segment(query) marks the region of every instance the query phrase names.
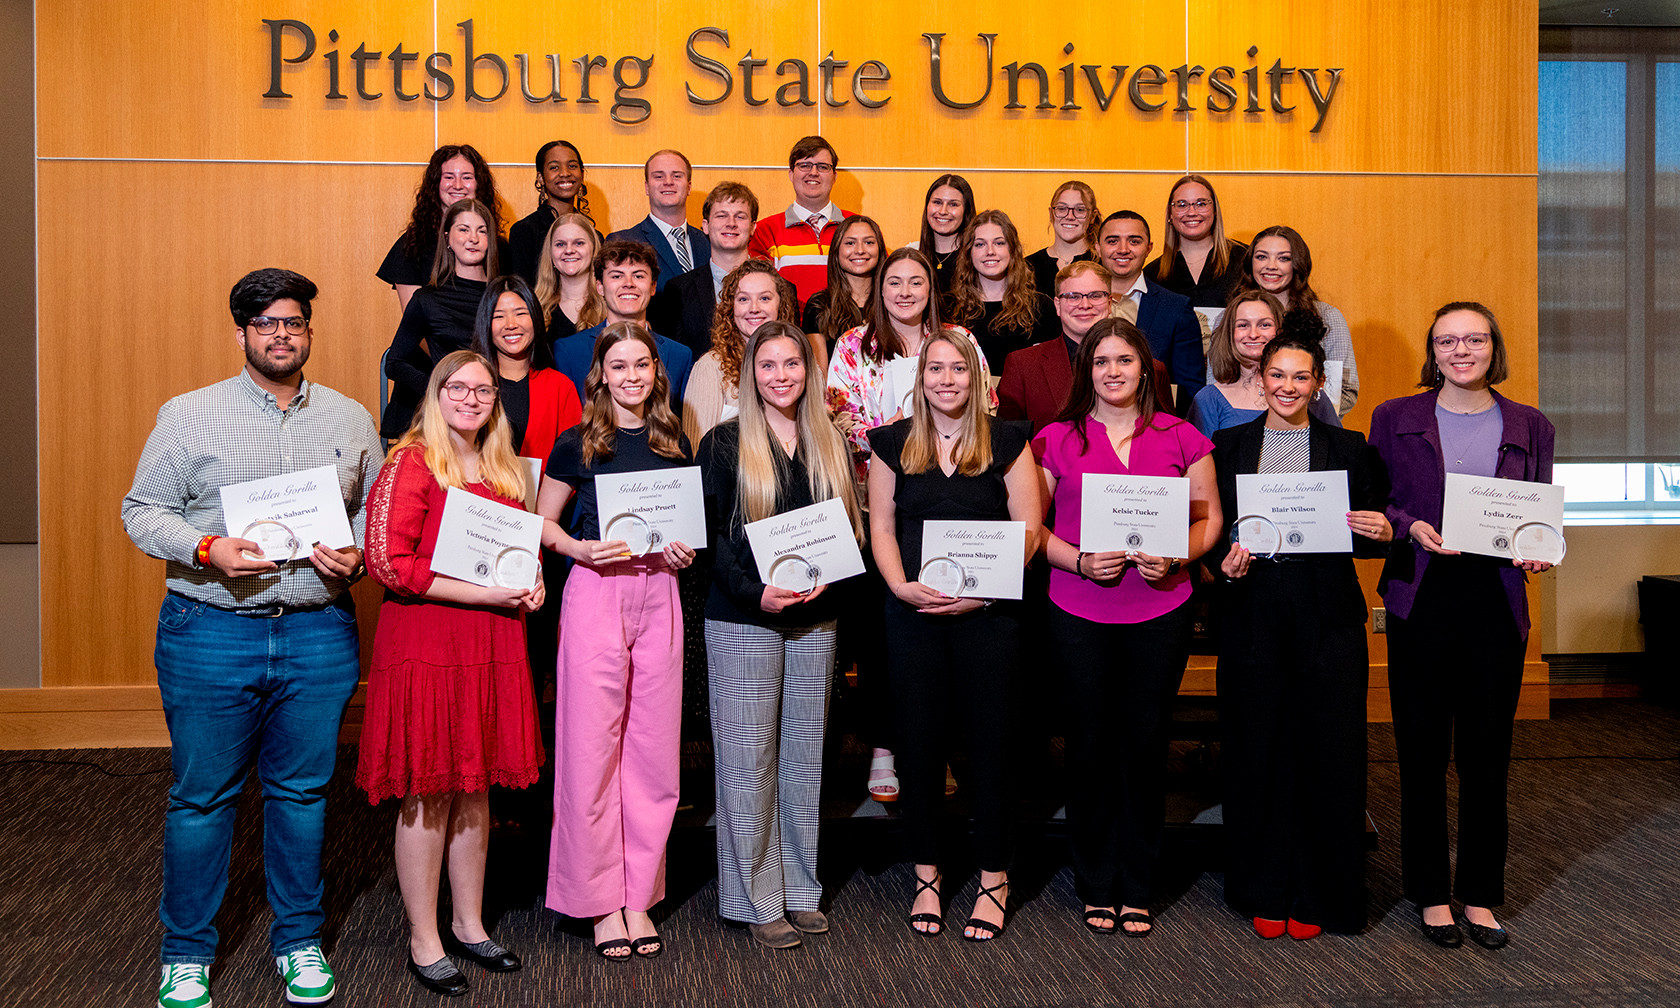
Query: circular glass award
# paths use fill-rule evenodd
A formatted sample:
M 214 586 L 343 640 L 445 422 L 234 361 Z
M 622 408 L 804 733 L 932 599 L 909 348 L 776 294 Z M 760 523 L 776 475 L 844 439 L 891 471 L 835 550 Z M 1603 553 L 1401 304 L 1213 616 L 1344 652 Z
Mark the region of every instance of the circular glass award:
M 240 537 L 255 542 L 259 548 L 257 554 L 244 550 L 243 555 L 248 559 L 282 563 L 295 559 L 301 550 L 301 542 L 289 527 L 279 521 L 269 520 L 261 520 L 250 523 L 243 531 Z
M 798 554 L 790 553 L 780 557 L 772 563 L 769 572 L 769 583 L 772 587 L 800 592 L 808 592 L 815 589 L 820 572 L 818 568 Z
M 498 586 L 511 588 L 528 589 L 535 585 L 539 564 L 536 555 L 529 550 L 519 547 L 511 546 L 504 549 L 497 555 L 493 569 L 493 579 Z
M 1512 534 L 1509 549 L 1512 556 L 1519 561 L 1538 561 L 1556 565 L 1561 562 L 1566 552 L 1566 542 L 1561 532 L 1550 524 L 1539 522 L 1530 522 L 1519 526 Z
M 1279 529 L 1269 518 L 1259 515 L 1249 515 L 1239 518 L 1233 526 L 1232 539 L 1249 550 L 1252 557 L 1269 558 L 1275 556 L 1283 545 L 1283 537 Z
M 612 517 L 604 526 L 602 538 L 607 541 L 621 540 L 627 543 L 628 552 L 634 556 L 640 556 L 648 552 L 656 544 L 655 539 L 656 534 L 645 519 L 635 513 L 625 512 Z
M 917 580 L 928 587 L 944 595 L 955 598 L 960 596 L 966 584 L 966 573 L 959 562 L 949 557 L 934 557 L 922 564 Z

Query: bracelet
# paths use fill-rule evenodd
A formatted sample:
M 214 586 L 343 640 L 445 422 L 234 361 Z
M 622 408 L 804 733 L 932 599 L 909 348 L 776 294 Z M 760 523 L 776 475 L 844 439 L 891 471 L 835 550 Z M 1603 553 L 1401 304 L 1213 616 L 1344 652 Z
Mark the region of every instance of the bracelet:
M 1083 569 L 1083 560 L 1089 553 L 1082 551 L 1077 554 L 1075 572 L 1082 580 L 1089 580 Z
M 222 536 L 211 534 L 202 537 L 197 544 L 195 551 L 195 559 L 198 566 L 204 567 L 209 565 L 209 550 L 211 545 Z

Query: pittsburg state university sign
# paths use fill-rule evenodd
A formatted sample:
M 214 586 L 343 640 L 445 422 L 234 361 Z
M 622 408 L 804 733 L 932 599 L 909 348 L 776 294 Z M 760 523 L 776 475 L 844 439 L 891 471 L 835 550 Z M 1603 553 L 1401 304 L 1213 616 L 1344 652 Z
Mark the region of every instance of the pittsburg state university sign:
M 296 19 L 262 19 L 268 35 L 269 73 L 265 99 L 293 99 L 293 91 L 321 89 L 326 100 L 462 101 L 492 103 L 504 99 L 516 85 L 523 100 L 533 105 L 598 104 L 610 78 L 612 120 L 628 126 L 646 122 L 653 114 L 652 102 L 636 93 L 650 82 L 656 57 L 514 53 L 512 60 L 476 47 L 472 19 L 459 22 L 461 50 L 425 55 L 398 42 L 387 51 L 359 41 L 350 52 L 336 29 L 327 30 L 325 47 L 310 24 Z M 998 68 L 998 33 L 979 33 L 958 51 L 948 51 L 945 33 L 922 33 L 928 52 L 927 88 L 939 103 L 958 111 L 1002 101 L 1005 110 L 1106 111 L 1121 97 L 1142 113 L 1163 112 L 1293 116 L 1303 99 L 1310 107 L 1313 134 L 1322 129 L 1340 84 L 1343 68 L 1288 67 L 1280 57 L 1264 67 L 1257 45 L 1247 48 L 1242 66 L 1088 64 L 1072 61 L 1072 42 L 1045 63 L 1011 61 Z M 756 57 L 751 49 L 734 61 L 729 31 L 711 25 L 692 30 L 685 43 L 687 101 L 710 107 L 734 100 L 749 106 L 842 107 L 852 103 L 875 111 L 891 102 L 892 71 L 880 60 L 840 60 L 832 51 L 812 65 L 799 58 L 783 58 L 769 74 L 770 58 Z

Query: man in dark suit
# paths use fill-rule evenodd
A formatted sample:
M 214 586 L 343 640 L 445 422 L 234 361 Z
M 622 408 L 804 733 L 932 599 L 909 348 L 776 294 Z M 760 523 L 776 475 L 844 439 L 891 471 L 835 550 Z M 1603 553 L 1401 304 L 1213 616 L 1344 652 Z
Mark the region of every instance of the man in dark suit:
M 1206 365 L 1200 325 L 1188 299 L 1157 284 L 1147 284 L 1142 273 L 1153 247 L 1148 222 L 1138 213 L 1124 209 L 1109 215 L 1101 227 L 1097 252 L 1113 274 L 1114 315 L 1128 318 L 1143 332 L 1157 361 L 1164 364 L 1172 382 L 1178 386 L 1174 399 L 1184 413 L 1205 383 Z
M 691 187 L 691 167 L 687 157 L 677 150 L 666 149 L 654 153 L 644 165 L 645 186 L 649 204 L 649 215 L 635 226 L 607 235 L 608 240 L 624 240 L 641 242 L 655 249 L 658 259 L 659 288 L 663 289 L 668 280 L 692 269 L 709 258 L 710 248 L 704 232 L 686 223 L 686 203 Z
M 1057 273 L 1055 309 L 1062 326 L 1062 338 L 1015 351 L 1006 358 L 998 390 L 998 416 L 1003 419 L 1029 420 L 1035 433 L 1054 420 L 1072 387 L 1072 360 L 1082 338 L 1099 321 L 1110 316 L 1111 274 L 1097 262 L 1085 260 L 1072 263 Z M 1157 408 L 1170 411 L 1172 403 L 1164 364 L 1156 359 L 1154 371 Z
M 751 190 L 742 183 L 727 181 L 716 185 L 707 196 L 703 208 L 702 229 L 710 245 L 710 257 L 691 270 L 673 279 L 655 295 L 647 313 L 649 325 L 657 332 L 665 334 L 689 347 L 696 360 L 711 348 L 711 327 L 717 298 L 724 278 L 747 258 L 747 249 L 757 216 L 759 202 Z

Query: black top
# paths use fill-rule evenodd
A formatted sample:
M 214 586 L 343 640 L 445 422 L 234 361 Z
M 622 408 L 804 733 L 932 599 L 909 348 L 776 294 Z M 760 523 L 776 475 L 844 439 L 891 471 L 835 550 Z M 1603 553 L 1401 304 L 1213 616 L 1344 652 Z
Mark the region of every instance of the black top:
M 647 313 L 647 321 L 651 330 L 665 335 L 688 347 L 696 360 L 711 348 L 711 327 L 716 304 L 710 259 L 699 266 L 675 277 L 652 297 Z
M 802 317 L 803 330 L 808 333 L 824 335 L 828 349 L 831 353 L 838 338 L 849 326 L 843 327 L 831 335 L 823 333 L 824 315 L 828 312 L 831 302 L 827 289 L 814 293 L 805 304 Z M 860 310 L 860 320 L 858 324 L 862 324 L 867 321 L 867 315 Z
M 1046 247 L 1028 255 L 1026 260 L 1033 272 L 1035 288 L 1047 298 L 1053 299 L 1056 293 L 1055 277 L 1062 267 Z M 1097 257 L 1089 251 L 1075 256 L 1072 262 L 1087 261 L 1097 261 Z
M 530 401 L 529 375 L 525 378 L 513 379 L 497 378 L 498 396 L 501 402 L 505 416 L 511 428 L 512 442 L 516 452 L 523 443 L 529 421 Z
M 934 265 L 934 280 L 936 295 L 943 295 L 950 290 L 954 278 L 956 262 L 960 247 L 941 254 L 930 247 L 920 249 L 923 253 Z
M 870 431 L 868 436 L 874 459 L 888 466 L 898 476 L 895 494 L 897 540 L 906 576 L 913 580 L 922 563 L 922 525 L 927 520 L 1011 520 L 1005 476 L 1010 466 L 1027 450 L 1031 433 L 1030 423 L 991 419 L 990 426 L 993 457 L 991 466 L 976 477 L 954 473 L 948 477 L 936 464 L 920 474 L 905 475 L 899 461 L 913 421 L 910 417 Z
M 1228 239 L 1228 262 L 1225 271 L 1217 276 L 1210 276 L 1205 267 L 1200 282 L 1193 280 L 1182 252 L 1175 252 L 1172 270 L 1165 279 L 1159 277 L 1160 256 L 1147 264 L 1143 275 L 1148 283 L 1157 284 L 1188 298 L 1193 307 L 1225 308 L 1230 296 L 1241 282 L 1243 273 L 1242 264 L 1248 250 L 1246 244 Z
M 713 577 L 705 608 L 705 618 L 731 623 L 781 627 L 811 626 L 837 617 L 841 593 L 832 585 L 812 602 L 793 605 L 778 613 L 769 613 L 760 608 L 764 587 L 741 517 L 736 514 L 739 453 L 739 421 L 733 418 L 711 429 L 701 441 L 697 460 L 702 469 L 708 526 L 713 532 Z M 808 472 L 801 453 L 789 460 L 777 444 L 773 452 L 778 464 L 776 514 L 815 504 L 808 486 Z
M 394 287 L 401 285 L 424 287 L 429 283 L 434 259 L 436 254 L 436 237 L 420 241 L 413 256 L 406 256 L 403 251 L 403 234 L 399 234 L 376 272 L 377 277 Z M 508 240 L 498 237 L 498 253 L 500 270 L 505 273 L 511 254 Z
M 381 435 L 388 438 L 400 436 L 407 428 L 426 389 L 432 367 L 450 352 L 470 347 L 476 313 L 487 286 L 486 282 L 456 277 L 440 287 L 423 287 L 411 298 L 391 344 L 385 366 L 385 376 L 395 383 L 396 389 L 381 421 Z
M 654 452 L 649 445 L 646 426 L 632 430 L 617 429 L 613 456 L 605 458 L 597 456 L 592 465 L 585 467 L 582 458 L 583 426 L 579 424 L 562 433 L 556 441 L 545 465 L 545 474 L 574 488 L 575 495 L 570 504 L 571 519 L 564 525 L 573 537 L 580 540 L 600 540 L 600 534 L 594 476 L 603 473 L 625 473 L 692 465 L 692 450 L 686 438 L 678 436 L 682 459 L 672 459 Z
M 1008 354 L 1025 347 L 1052 340 L 1061 335 L 1060 319 L 1056 314 L 1052 302 L 1035 292 L 1034 296 L 1039 302 L 1038 316 L 1033 325 L 1025 329 L 1000 327 L 994 323 L 1003 308 L 1003 302 L 982 302 L 984 315 L 972 322 L 962 324 L 971 331 L 979 343 L 992 374 L 1001 376 Z
M 501 265 L 503 274 L 517 273 L 534 291 L 537 281 L 536 273 L 542 252 L 543 240 L 558 215 L 544 199 L 535 211 L 515 223 L 509 230 L 508 243 L 508 257 Z

